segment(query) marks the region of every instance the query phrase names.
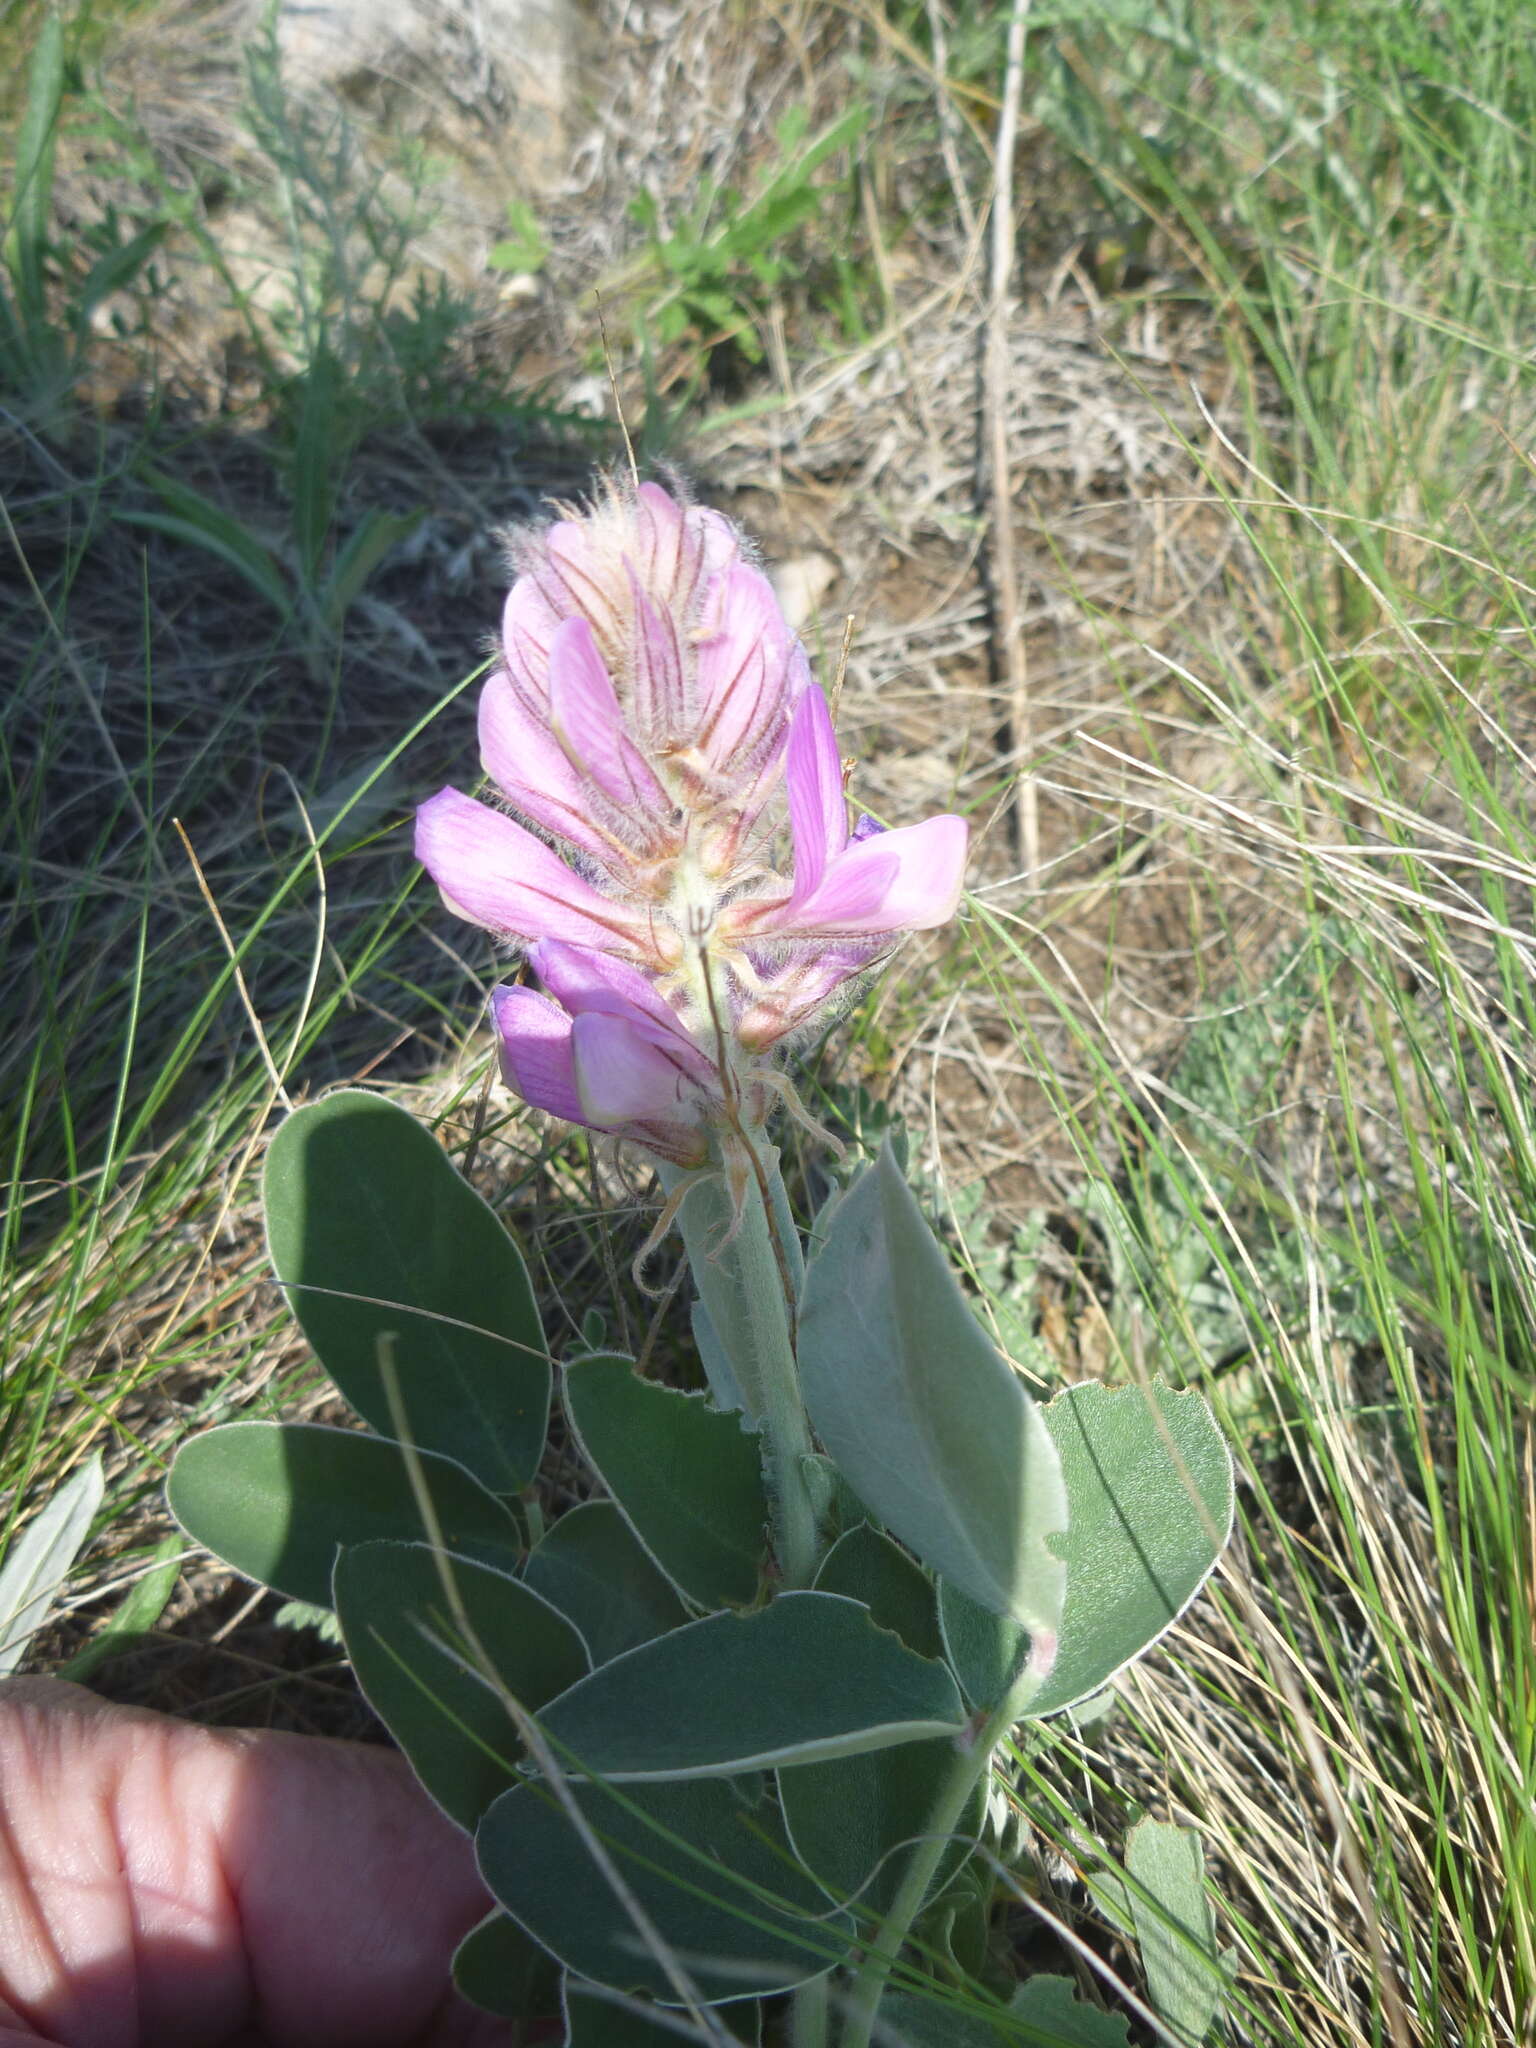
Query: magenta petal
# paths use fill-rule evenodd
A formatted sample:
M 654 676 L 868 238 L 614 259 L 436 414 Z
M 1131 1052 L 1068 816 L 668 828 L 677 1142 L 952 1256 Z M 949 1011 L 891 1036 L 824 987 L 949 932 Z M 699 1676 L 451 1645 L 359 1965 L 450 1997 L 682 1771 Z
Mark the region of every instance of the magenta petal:
M 550 999 L 527 988 L 503 984 L 493 992 L 490 1004 L 498 1037 L 501 1068 L 506 1081 L 526 1102 L 571 1122 L 584 1120 L 575 1078 L 571 1019 Z
M 519 812 L 533 823 L 600 856 L 611 852 L 611 844 L 592 823 L 590 794 L 557 741 L 520 700 L 505 670 L 496 670 L 488 679 L 479 698 L 478 722 L 481 759 L 486 770 Z
M 727 770 L 738 755 L 749 755 L 782 719 L 787 703 L 792 640 L 770 583 L 758 571 L 738 562 L 719 580 L 720 627 L 698 647 L 696 668 L 701 724 L 698 743 L 706 758 L 718 769 Z
M 549 647 L 562 616 L 533 574 L 520 574 L 514 584 L 504 607 L 501 633 L 504 655 L 518 688 L 532 705 L 541 709 L 547 702 L 547 674 Z
M 821 882 L 829 860 L 842 853 L 848 838 L 841 760 L 829 710 L 819 688 L 806 689 L 796 705 L 791 719 L 785 758 L 785 770 L 794 860 L 794 904 L 803 903 Z
M 449 787 L 417 809 L 414 851 L 456 912 L 498 934 L 529 941 L 547 937 L 643 957 L 648 927 L 639 914 L 601 895 L 529 831 L 506 816 Z
M 552 995 L 574 1016 L 600 1012 L 625 1018 L 645 1037 L 705 1085 L 713 1085 L 716 1075 L 715 1063 L 693 1039 L 674 1008 L 661 996 L 648 976 L 625 961 L 589 949 L 545 941 L 530 950 L 530 963 Z
M 941 815 L 911 826 L 888 831 L 854 845 L 830 864 L 825 879 L 810 898 L 785 904 L 776 927 L 781 931 L 886 933 L 937 928 L 954 917 L 962 891 L 968 835 L 967 823 L 955 815 Z M 878 900 L 869 900 L 878 886 Z
M 648 1040 L 627 1018 L 595 1011 L 578 1017 L 571 1026 L 576 1082 L 585 1121 L 605 1128 L 629 1122 L 689 1122 L 688 1109 L 696 1104 L 696 1092 L 674 1061 Z
M 647 599 L 636 578 L 633 583 L 634 621 L 631 651 L 635 729 L 650 746 L 659 750 L 689 736 L 690 719 L 686 693 L 682 652 L 679 644 L 676 618 L 670 607 L 659 609 Z
M 940 927 L 954 918 L 963 893 L 969 831 L 966 821 L 955 814 L 942 814 L 910 826 L 893 829 L 865 842 L 871 854 L 895 855 L 899 861 L 899 872 L 886 897 L 881 930 L 926 930 Z M 855 858 L 853 850 L 845 858 Z
M 667 808 L 662 790 L 627 733 L 613 683 L 601 656 L 591 624 L 585 618 L 563 620 L 553 637 L 549 659 L 550 726 L 575 763 L 616 803 L 657 813 Z

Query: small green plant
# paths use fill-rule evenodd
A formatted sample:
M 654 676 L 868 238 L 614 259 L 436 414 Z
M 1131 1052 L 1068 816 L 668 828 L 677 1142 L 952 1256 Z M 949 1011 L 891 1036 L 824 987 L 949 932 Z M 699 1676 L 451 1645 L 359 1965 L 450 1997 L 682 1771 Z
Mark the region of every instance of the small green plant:
M 507 206 L 507 233 L 491 247 L 487 259 L 491 268 L 507 273 L 535 274 L 542 269 L 549 255 L 549 245 L 534 210 L 524 199 L 512 199 Z
M 74 254 L 65 262 L 53 236 L 52 211 L 56 134 L 69 87 L 63 22 L 51 13 L 42 22 L 29 69 L 23 111 L 16 139 L 14 197 L 0 249 L 0 387 L 23 416 L 46 430 L 58 427 L 90 342 L 94 315 L 105 301 L 137 284 L 166 233 L 166 220 L 157 218 L 125 237 L 121 218 L 110 208 L 92 230 L 84 253 L 90 259 L 82 271 Z
M 782 160 L 751 196 L 706 182 L 691 212 L 679 224 L 667 229 L 653 195 L 641 192 L 630 209 L 648 234 L 647 255 L 655 288 L 645 298 L 641 317 L 649 340 L 665 346 L 691 335 L 705 352 L 730 341 L 750 363 L 763 359 L 760 330 L 767 304 L 799 267 L 794 238 L 819 215 L 827 196 L 815 175 L 827 161 L 853 144 L 869 123 L 870 109 L 858 105 L 810 137 L 808 112 L 801 107 L 784 116 L 776 132 Z M 639 283 L 631 270 L 611 290 Z
M 534 1485 L 545 1453 L 556 1366 L 518 1246 L 427 1130 L 389 1100 L 348 1088 L 294 1110 L 272 1141 L 264 1177 L 267 1245 L 308 1341 L 365 1429 L 236 1420 L 184 1446 L 170 1478 L 170 1505 L 187 1531 L 290 1600 L 333 1609 L 360 1684 L 445 1812 L 470 1832 L 497 1909 L 459 1950 L 459 1984 L 494 2010 L 525 2021 L 578 2012 L 595 1987 L 686 2011 L 706 2039 L 728 2039 L 719 2010 L 787 1996 L 800 2048 L 871 2048 L 877 2037 L 989 2044 L 1039 2035 L 1121 2044 L 1126 2033 L 1057 1977 L 986 1968 L 999 1842 L 1009 1835 L 1009 1744 L 1097 1695 L 1175 1622 L 1212 1572 L 1233 1524 L 1233 1461 L 1201 1395 L 1166 1384 L 1070 1386 L 1040 1405 L 977 1322 L 888 1142 L 800 1234 L 767 1123 L 780 1102 L 805 1117 L 774 1052 L 905 930 L 947 923 L 959 898 L 968 827 L 952 815 L 889 831 L 849 818 L 832 717 L 761 576 L 727 523 L 652 486 L 615 487 L 582 518 L 564 518 L 525 566 L 507 607 L 506 659 L 480 701 L 480 744 L 503 794 L 557 843 L 451 788 L 419 809 L 416 851 L 454 910 L 521 937 L 544 989 L 505 984 L 491 998 L 503 1072 L 528 1102 L 612 1137 L 655 1165 L 666 1200 L 647 1251 L 677 1226 L 689 1264 L 703 1393 L 682 1392 L 580 1339 L 558 1366 L 565 1439 L 587 1469 L 590 1497 L 549 1518 Z M 1182 2016 L 1211 2015 L 1172 1966 L 1166 1920 L 1187 1912 L 1190 1865 L 1134 1873 L 1165 1917 L 1137 1928 Z M 787 836 L 793 880 L 764 870 Z M 602 1333 L 574 1302 L 570 1330 Z

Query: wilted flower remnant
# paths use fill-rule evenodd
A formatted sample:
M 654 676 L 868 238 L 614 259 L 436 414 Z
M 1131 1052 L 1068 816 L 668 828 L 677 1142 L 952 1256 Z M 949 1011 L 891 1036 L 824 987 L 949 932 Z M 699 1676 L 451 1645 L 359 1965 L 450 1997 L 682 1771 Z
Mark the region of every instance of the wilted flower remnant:
M 740 535 L 723 517 L 650 485 L 611 487 L 596 505 L 521 543 L 503 624 L 502 663 L 484 686 L 478 713 L 482 762 L 515 816 L 448 787 L 419 809 L 416 850 L 454 911 L 523 946 L 545 992 L 504 985 L 492 999 L 504 1074 L 522 1097 L 556 1115 L 622 1136 L 680 1167 L 705 1163 L 713 1130 L 763 1122 L 776 1077 L 763 1055 L 816 1017 L 906 931 L 938 927 L 954 914 L 961 890 L 968 828 L 953 815 L 885 832 L 865 818 L 850 830 L 841 764 L 828 708 L 765 577 L 745 559 Z M 774 864 L 787 822 L 789 873 Z

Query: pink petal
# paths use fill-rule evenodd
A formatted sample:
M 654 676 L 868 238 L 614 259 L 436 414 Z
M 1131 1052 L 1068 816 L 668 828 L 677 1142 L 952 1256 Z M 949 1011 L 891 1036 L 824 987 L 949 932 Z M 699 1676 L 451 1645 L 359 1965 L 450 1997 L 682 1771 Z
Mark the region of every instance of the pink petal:
M 505 670 L 496 670 L 488 679 L 479 698 L 478 723 L 481 760 L 486 770 L 521 814 L 550 832 L 601 857 L 612 856 L 612 843 L 591 822 L 591 795 L 560 745 L 520 700 Z
M 680 1020 L 646 975 L 628 962 L 587 948 L 547 940 L 530 949 L 529 960 L 548 990 L 574 1016 L 590 1010 L 616 1011 L 628 1007 L 667 1029 L 681 1030 Z
M 594 541 L 592 527 L 588 522 L 561 520 L 551 527 L 545 539 L 547 565 L 568 602 L 559 608 L 567 614 L 584 614 L 611 643 L 618 638 L 626 592 L 616 585 L 611 566 Z
M 955 814 L 941 814 L 916 824 L 887 831 L 862 843 L 857 853 L 897 855 L 900 864 L 898 874 L 884 904 L 885 921 L 877 929 L 929 930 L 943 926 L 955 916 L 963 891 L 969 832 L 967 822 Z M 855 858 L 854 850 L 844 858 Z
M 523 573 L 515 580 L 503 610 L 502 639 L 504 655 L 518 689 L 535 709 L 541 710 L 547 703 L 548 688 L 547 671 L 550 644 L 563 614 L 552 602 L 533 573 Z
M 450 787 L 417 809 L 414 850 L 454 909 L 461 915 L 505 937 L 529 941 L 548 937 L 643 957 L 655 953 L 648 919 L 601 895 L 530 832 L 506 816 Z
M 661 816 L 671 810 L 663 792 L 628 735 L 614 688 L 588 619 L 574 617 L 560 623 L 551 644 L 548 670 L 550 717 L 553 732 L 579 769 L 584 769 L 608 797 L 623 806 Z
M 713 1086 L 717 1077 L 715 1063 L 695 1041 L 672 1005 L 661 996 L 648 976 L 625 961 L 589 949 L 545 941 L 530 950 L 529 961 L 550 993 L 574 1016 L 598 1013 L 626 1018 L 636 1030 L 705 1085 Z
M 794 860 L 793 903 L 803 903 L 821 882 L 829 860 L 842 853 L 849 839 L 841 760 L 829 710 L 819 688 L 805 690 L 792 713 L 785 756 L 785 772 Z
M 491 1002 L 503 1076 L 514 1091 L 530 1104 L 569 1121 L 580 1122 L 583 1116 L 575 1079 L 571 1019 L 550 999 L 522 986 L 502 985 L 493 991 Z
M 792 640 L 770 584 L 758 571 L 738 562 L 719 579 L 719 628 L 698 646 L 696 669 L 701 723 L 697 745 L 715 768 L 728 771 L 739 755 L 746 755 L 781 722 L 790 696 L 788 685 Z
M 943 815 L 853 844 L 829 862 L 820 884 L 807 896 L 791 895 L 766 906 L 746 899 L 728 907 L 720 922 L 734 932 L 813 937 L 880 934 L 939 927 L 954 915 L 962 891 L 968 832 L 964 819 Z
M 688 735 L 691 723 L 675 612 L 669 605 L 659 610 L 646 596 L 631 568 L 634 616 L 631 649 L 635 729 L 653 749 L 677 743 Z
M 678 587 L 686 573 L 690 578 L 690 588 L 681 595 L 684 607 L 691 592 L 692 563 L 685 536 L 685 516 L 683 508 L 659 485 L 645 482 L 636 493 L 636 522 L 642 579 L 646 587 L 667 606 L 678 601 Z
M 576 1018 L 571 1028 L 577 1090 L 581 1099 L 584 1121 L 610 1128 L 627 1122 L 694 1122 L 687 1110 L 697 1105 L 697 1091 L 672 1060 L 624 1017 L 590 1011 Z
M 797 888 L 771 919 L 771 927 L 782 933 L 821 934 L 867 932 L 896 929 L 903 921 L 887 917 L 887 900 L 898 879 L 900 861 L 881 848 L 855 848 L 831 861 L 816 888 L 803 894 Z

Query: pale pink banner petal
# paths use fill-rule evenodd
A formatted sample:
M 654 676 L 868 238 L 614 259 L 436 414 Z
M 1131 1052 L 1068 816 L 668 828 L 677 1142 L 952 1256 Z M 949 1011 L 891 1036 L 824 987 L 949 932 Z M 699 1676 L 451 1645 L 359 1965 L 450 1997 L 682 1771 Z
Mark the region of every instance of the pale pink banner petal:
M 728 772 L 739 756 L 750 756 L 762 740 L 782 725 L 788 705 L 791 638 L 771 586 L 760 572 L 738 562 L 722 577 L 719 595 L 722 609 L 720 629 L 700 644 L 696 654 L 700 720 L 698 748 L 717 770 Z

